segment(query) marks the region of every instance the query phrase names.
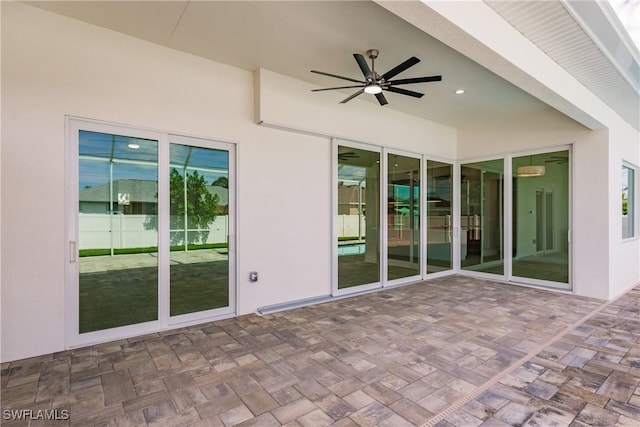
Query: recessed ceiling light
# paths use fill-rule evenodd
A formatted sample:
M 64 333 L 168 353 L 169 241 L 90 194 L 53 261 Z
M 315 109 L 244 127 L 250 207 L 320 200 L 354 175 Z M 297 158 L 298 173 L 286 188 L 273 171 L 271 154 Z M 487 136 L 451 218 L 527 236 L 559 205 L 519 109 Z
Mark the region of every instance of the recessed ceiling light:
M 455 91 L 455 94 L 460 95 L 465 93 L 465 90 L 463 89 L 459 89 Z
M 135 143 L 129 143 L 128 146 L 130 149 L 139 149 L 140 147 L 140 145 Z

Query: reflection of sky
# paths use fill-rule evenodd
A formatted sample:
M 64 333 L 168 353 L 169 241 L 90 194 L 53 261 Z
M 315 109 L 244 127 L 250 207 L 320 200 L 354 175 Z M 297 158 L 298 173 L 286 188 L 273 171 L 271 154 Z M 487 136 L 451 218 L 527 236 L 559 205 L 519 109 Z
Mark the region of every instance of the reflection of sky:
M 348 165 L 340 164 L 338 172 L 338 179 L 343 180 L 349 180 L 358 181 L 366 179 L 366 167 Z
M 79 165 L 80 188 L 95 187 L 109 183 L 109 162 L 81 159 Z M 120 163 L 115 162 L 113 166 L 113 171 L 114 181 L 121 179 L 131 179 L 152 181 L 157 182 L 157 166 L 153 165 L 147 165 Z M 210 185 L 217 179 L 221 177 L 228 177 L 228 173 L 220 172 L 215 172 L 193 168 L 188 168 L 186 172 L 191 173 L 195 170 L 205 178 L 205 182 Z M 171 166 L 181 171 L 182 167 Z
M 638 49 L 640 49 L 640 0 L 609 0 L 609 2 L 612 6 L 618 17 L 629 34 L 631 39 L 635 44 Z
M 85 131 L 80 131 L 79 154 L 83 157 L 79 161 L 79 181 L 80 189 L 109 184 L 109 159 L 113 159 L 113 177 L 114 181 L 121 179 L 132 179 L 158 182 L 157 163 L 157 141 Z M 192 172 L 197 169 L 200 175 L 204 176 L 207 184 L 211 184 L 220 177 L 228 177 L 229 160 L 227 151 L 210 149 L 176 144 L 170 144 L 170 167 L 181 171 L 187 161 L 187 171 Z M 129 144 L 136 144 L 139 148 L 130 148 Z M 86 157 L 96 158 L 94 160 Z

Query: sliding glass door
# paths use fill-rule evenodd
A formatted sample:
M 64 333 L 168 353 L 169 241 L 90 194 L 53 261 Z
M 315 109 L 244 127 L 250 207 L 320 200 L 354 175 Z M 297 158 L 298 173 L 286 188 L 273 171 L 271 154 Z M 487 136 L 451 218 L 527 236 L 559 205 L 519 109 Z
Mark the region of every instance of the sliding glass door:
M 427 160 L 426 165 L 427 171 L 426 194 L 427 259 L 427 273 L 434 273 L 453 269 L 453 165 L 437 161 Z
M 364 285 L 379 285 L 381 280 L 380 213 L 381 176 L 381 152 L 365 149 L 339 145 L 337 149 L 337 263 L 337 288 L 341 289 Z
M 69 180 L 67 199 L 73 214 L 68 216 L 69 256 L 67 295 L 69 310 L 67 317 L 69 341 L 71 345 L 103 341 L 162 329 L 173 324 L 232 315 L 235 311 L 233 262 L 234 208 L 234 148 L 232 144 L 70 119 Z
M 503 185 L 503 159 L 492 160 L 472 163 L 461 164 L 461 210 L 460 257 L 461 269 L 479 272 L 504 275 L 503 230 L 504 226 L 503 213 L 504 194 Z
M 387 153 L 387 231 L 386 235 L 387 263 L 387 282 L 412 277 L 419 277 L 421 273 L 421 246 L 420 242 L 421 196 L 421 159 L 393 153 Z
M 569 150 L 512 157 L 513 185 L 512 191 L 513 209 L 513 238 L 512 275 L 515 280 L 533 283 L 544 282 L 555 282 L 557 287 L 567 287 L 569 283 Z
M 170 191 L 170 315 L 175 316 L 225 307 L 229 307 L 229 253 L 228 249 L 229 219 L 229 151 L 172 143 L 170 147 L 170 162 L 169 169 Z
M 79 258 L 78 263 L 79 309 L 78 328 L 80 333 L 85 333 L 158 320 L 158 233 L 156 227 L 147 227 L 148 219 L 154 218 L 157 211 L 158 175 L 158 141 L 122 135 L 80 130 L 78 134 L 78 225 Z
M 571 256 L 569 236 L 570 232 L 570 149 L 548 152 L 539 152 L 485 161 L 461 164 L 460 211 L 460 268 L 464 271 L 496 275 L 513 282 L 543 286 L 566 290 L 570 289 L 570 262 Z M 504 180 L 505 171 L 510 171 L 511 179 Z

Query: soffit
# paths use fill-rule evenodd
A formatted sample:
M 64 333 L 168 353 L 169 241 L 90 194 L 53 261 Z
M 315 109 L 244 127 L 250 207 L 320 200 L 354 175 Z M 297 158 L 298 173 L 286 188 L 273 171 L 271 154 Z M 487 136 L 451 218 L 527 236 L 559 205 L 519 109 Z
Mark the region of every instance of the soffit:
M 620 29 L 613 12 L 606 2 L 517 1 L 488 0 L 484 1 L 503 18 L 615 111 L 636 129 L 640 129 L 640 109 L 638 61 L 638 51 L 628 40 L 628 35 Z

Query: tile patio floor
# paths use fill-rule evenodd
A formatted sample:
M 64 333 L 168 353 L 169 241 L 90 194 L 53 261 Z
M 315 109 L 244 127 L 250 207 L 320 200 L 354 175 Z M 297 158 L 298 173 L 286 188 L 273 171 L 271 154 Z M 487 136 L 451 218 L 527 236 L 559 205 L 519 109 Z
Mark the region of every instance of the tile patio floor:
M 4 410 L 68 409 L 69 421 L 49 421 L 47 425 L 152 426 L 226 426 L 239 424 L 246 426 L 457 426 L 548 426 L 623 425 L 640 426 L 640 286 L 611 303 L 460 276 L 455 276 L 265 316 L 251 315 L 3 364 L 1 379 L 3 426 L 30 425 L 24 421 L 6 421 Z M 45 425 L 45 421 L 31 421 L 31 425 Z

